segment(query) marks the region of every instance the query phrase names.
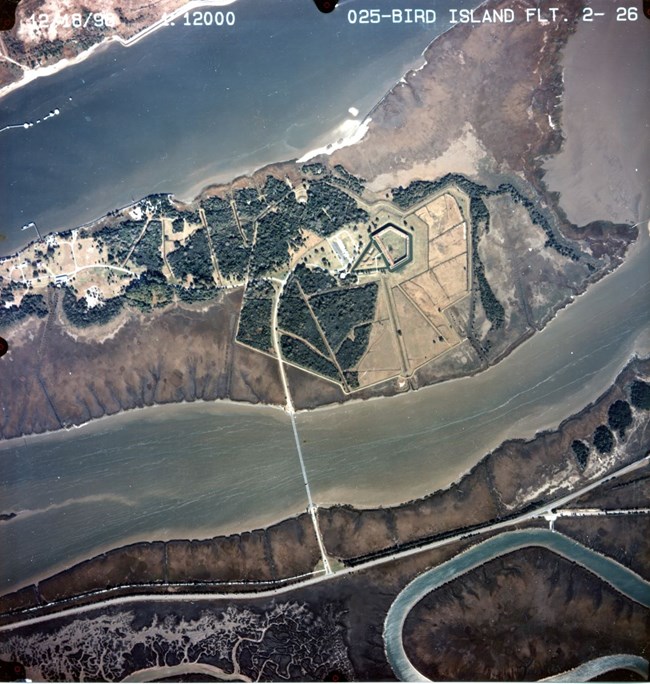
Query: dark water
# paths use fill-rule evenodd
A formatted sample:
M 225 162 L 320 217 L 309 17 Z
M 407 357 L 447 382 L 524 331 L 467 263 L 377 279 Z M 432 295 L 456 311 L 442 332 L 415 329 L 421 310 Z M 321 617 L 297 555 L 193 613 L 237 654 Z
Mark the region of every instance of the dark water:
M 409 67 L 419 64 L 421 53 L 434 37 L 447 28 L 442 3 L 437 24 L 405 24 L 353 25 L 348 22 L 347 11 L 370 6 L 366 0 L 344 3 L 332 15 L 320 15 L 311 1 L 241 0 L 228 8 L 236 13 L 235 27 L 184 27 L 180 18 L 127 49 L 114 43 L 88 59 L 53 76 L 36 80 L 2 99 L 0 126 L 37 120 L 57 107 L 61 114 L 27 130 L 14 129 L 0 133 L 0 156 L 4 171 L 1 182 L 0 233 L 6 234 L 0 253 L 10 253 L 35 236 L 19 228 L 34 220 L 43 232 L 74 227 L 152 192 L 171 192 L 189 198 L 210 180 L 227 180 L 268 163 L 301 156 L 304 152 L 332 141 L 333 131 L 347 118 L 352 105 L 364 116 Z M 472 0 L 458 0 L 453 6 L 472 6 Z

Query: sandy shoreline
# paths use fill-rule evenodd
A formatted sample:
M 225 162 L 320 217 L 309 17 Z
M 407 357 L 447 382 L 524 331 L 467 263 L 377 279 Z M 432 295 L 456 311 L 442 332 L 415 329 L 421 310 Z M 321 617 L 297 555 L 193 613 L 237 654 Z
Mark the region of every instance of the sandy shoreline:
M 116 42 L 124 47 L 129 47 L 161 28 L 168 26 L 170 22 L 187 12 L 200 7 L 222 7 L 234 4 L 237 0 L 190 0 L 164 18 L 158 20 L 149 26 L 143 29 L 130 38 L 125 39 L 118 35 L 114 35 L 104 39 L 71 59 L 64 58 L 51 65 L 31 69 L 23 66 L 23 77 L 17 81 L 0 88 L 0 99 L 40 78 L 51 76 L 71 66 L 81 63 L 90 57 L 96 52 Z M 8 60 L 15 64 L 13 60 Z

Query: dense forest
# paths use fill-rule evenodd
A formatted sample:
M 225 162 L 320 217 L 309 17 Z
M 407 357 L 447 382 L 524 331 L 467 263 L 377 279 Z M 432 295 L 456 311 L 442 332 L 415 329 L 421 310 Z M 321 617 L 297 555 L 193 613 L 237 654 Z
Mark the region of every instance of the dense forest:
M 269 176 L 264 187 L 264 193 L 267 199 L 274 202 L 274 210 L 266 213 L 258 219 L 256 243 L 251 258 L 250 277 L 258 277 L 288 264 L 290 249 L 298 247 L 302 242 L 300 230 L 304 206 L 297 202 L 294 194 L 285 183 Z
M 113 225 L 108 225 L 104 227 L 93 236 L 103 245 L 110 260 L 115 263 L 122 263 L 126 257 L 134 242 L 144 227 L 145 222 L 128 219 Z
M 308 306 L 298 287 L 299 283 L 313 310 L 330 347 L 336 356 L 336 360 L 345 373 L 347 382 L 353 387 L 358 386 L 358 378 L 354 369 L 367 349 L 376 306 L 378 287 L 376 283 L 359 286 L 342 286 L 337 279 L 321 269 L 309 269 L 301 265 L 297 267 L 283 291 L 278 312 L 278 322 L 280 329 L 288 333 L 281 349 L 287 349 L 288 359 L 304 367 L 332 378 L 336 376 L 335 365 L 315 352 L 295 338 L 301 338 L 328 357 L 328 351 Z
M 304 339 L 327 357 L 328 353 L 320 333 L 305 301 L 299 290 L 294 276 L 286 285 L 283 292 L 278 311 L 278 325 L 281 329 Z
M 614 436 L 608 426 L 604 425 L 600 425 L 595 429 L 593 437 L 593 442 L 595 447 L 599 453 L 604 454 L 611 453 L 614 445 Z
M 131 260 L 139 266 L 144 266 L 147 270 L 156 271 L 161 271 L 163 266 L 163 262 L 160 249 L 162 240 L 162 223 L 158 220 L 153 220 L 149 222 L 143 235 L 137 243 L 131 256 Z
M 372 325 L 370 322 L 356 327 L 352 330 L 351 336 L 346 337 L 336 353 L 337 360 L 342 369 L 352 370 L 359 362 L 367 349 Z
M 287 335 L 282 335 L 281 340 L 281 349 L 283 357 L 289 361 L 332 379 L 339 382 L 341 379 L 334 364 L 312 350 L 300 341 Z
M 13 304 L 8 307 L 0 306 L 0 327 L 8 326 L 16 323 L 30 316 L 41 318 L 45 317 L 48 313 L 48 309 L 43 296 L 39 294 L 25 294 L 22 299 L 20 305 Z M 13 294 L 9 291 L 2 290 L 2 301 L 8 301 L 5 297 L 5 291 L 13 298 Z
M 320 235 L 327 236 L 332 234 L 345 225 L 369 221 L 369 216 L 367 212 L 358 206 L 356 202 L 346 193 L 334 187 L 327 182 L 321 180 L 310 182 L 307 193 L 307 202 L 304 206 L 304 214 L 302 218 L 305 227 Z
M 205 230 L 199 229 L 192 234 L 185 244 L 167 255 L 167 259 L 175 277 L 184 283 L 191 274 L 193 285 L 203 287 L 214 287 L 213 267 L 208 239 Z
M 630 392 L 630 401 L 635 408 L 645 410 L 650 410 L 650 384 L 642 380 L 637 379 L 632 384 Z
M 123 308 L 124 300 L 123 296 L 114 297 L 106 300 L 100 305 L 92 307 L 88 307 L 85 297 L 78 300 L 73 290 L 69 287 L 64 287 L 63 310 L 68 320 L 74 325 L 78 327 L 87 327 L 91 325 L 101 325 L 107 323 L 118 315 Z
M 316 293 L 339 287 L 339 281 L 325 270 L 318 268 L 308 268 L 302 264 L 298 264 L 294 271 L 293 277 L 297 278 L 304 293 L 308 296 Z
M 263 280 L 249 281 L 246 290 L 241 311 L 237 336 L 238 341 L 265 352 L 271 352 L 273 345 L 272 340 L 271 321 L 274 290 L 273 286 L 269 281 Z
M 175 288 L 171 285 L 160 271 L 146 271 L 138 278 L 132 281 L 126 288 L 123 296 L 127 304 L 143 312 L 148 312 L 155 308 L 160 308 L 172 302 L 174 297 Z
M 238 227 L 230 202 L 218 197 L 212 197 L 202 201 L 202 207 L 205 213 L 210 237 L 218 261 L 220 273 L 227 278 L 233 277 L 239 279 L 243 278 L 247 270 L 249 257 L 249 249 L 244 243 L 243 239 Z
M 360 196 L 363 192 L 365 188 L 365 179 L 357 177 L 346 170 L 341 164 L 337 164 L 334 168 L 337 175 L 332 175 L 331 180 L 341 186 Z
M 601 425 L 597 427 L 592 436 L 592 444 L 600 454 L 610 454 L 615 445 L 615 434 L 624 441 L 626 430 L 633 424 L 634 416 L 629 402 L 624 400 L 616 400 L 608 407 L 607 425 Z M 635 379 L 629 387 L 630 402 L 636 408 L 650 410 L 650 385 L 643 380 Z M 586 467 L 590 450 L 590 445 L 583 440 L 574 440 L 571 445 L 572 450 L 577 462 L 582 470 Z
M 373 282 L 366 285 L 349 288 L 343 288 L 310 296 L 310 303 L 328 340 L 329 344 L 336 352 L 344 339 L 350 335 L 355 327 L 373 320 L 377 300 L 378 284 Z

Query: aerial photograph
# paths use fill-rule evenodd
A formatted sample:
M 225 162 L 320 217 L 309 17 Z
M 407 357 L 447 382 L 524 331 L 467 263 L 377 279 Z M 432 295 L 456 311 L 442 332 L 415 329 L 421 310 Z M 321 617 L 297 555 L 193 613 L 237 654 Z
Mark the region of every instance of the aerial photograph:
M 650 7 L 633 0 L 21 0 L 4 4 L 0 16 L 0 600 L 0 681 L 78 682 L 361 681 L 648 681 L 650 654 L 650 34 Z

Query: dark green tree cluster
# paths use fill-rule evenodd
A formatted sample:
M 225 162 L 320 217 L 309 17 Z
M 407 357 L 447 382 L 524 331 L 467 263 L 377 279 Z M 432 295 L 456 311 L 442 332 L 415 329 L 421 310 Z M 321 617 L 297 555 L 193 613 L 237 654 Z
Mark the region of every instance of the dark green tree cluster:
M 9 326 L 31 316 L 42 318 L 48 314 L 48 309 L 45 301 L 42 295 L 25 294 L 22 299 L 20 305 L 12 304 L 10 307 L 0 306 L 0 327 Z M 4 293 L 7 290 L 3 290 L 3 301 L 10 301 L 4 298 Z M 10 291 L 11 299 L 13 299 L 13 295 Z
M 181 302 L 187 303 L 189 304 L 206 301 L 213 299 L 219 294 L 220 290 L 216 286 L 208 287 L 198 287 L 186 288 L 177 285 L 174 290 Z
M 337 164 L 334 168 L 336 175 L 332 176 L 331 180 L 341 186 L 360 196 L 363 192 L 365 188 L 365 180 L 354 175 L 347 171 L 341 164 Z
M 549 220 L 535 205 L 532 200 L 525 196 L 516 188 L 511 184 L 501 184 L 495 191 L 491 191 L 490 194 L 496 195 L 508 193 L 515 202 L 522 205 L 526 208 L 532 222 L 543 229 L 547 237 L 545 244 L 546 247 L 550 247 L 573 261 L 579 261 L 580 255 L 573 246 L 561 240 L 553 229 Z
M 593 443 L 599 453 L 604 454 L 611 453 L 614 445 L 614 437 L 612 432 L 607 425 L 601 425 L 596 428 L 593 437 Z
M 302 242 L 300 228 L 304 206 L 297 202 L 293 193 L 290 193 L 275 205 L 276 210 L 266 213 L 258 220 L 255 246 L 251 256 L 250 276 L 256 277 L 273 270 L 288 263 L 290 247 L 297 248 Z
M 364 222 L 369 219 L 368 213 L 357 205 L 353 198 L 344 192 L 324 181 L 314 181 L 309 185 L 307 202 L 304 206 L 304 213 L 302 220 L 305 226 L 319 234 L 325 236 L 332 234 L 346 224 Z
M 102 305 L 92 307 L 88 308 L 85 298 L 77 299 L 72 289 L 68 287 L 64 288 L 63 307 L 64 312 L 68 320 L 74 325 L 78 327 L 87 327 L 91 325 L 102 325 L 108 322 L 117 316 L 122 309 L 124 301 L 122 296 L 113 297 L 104 301 Z
M 205 230 L 197 230 L 190 237 L 183 246 L 169 253 L 167 259 L 172 270 L 176 277 L 184 281 L 188 275 L 192 276 L 194 286 L 214 288 L 213 267 L 208 239 Z
M 273 345 L 272 338 L 271 323 L 274 289 L 270 282 L 263 280 L 249 281 L 247 286 L 240 315 L 237 339 L 243 343 L 266 352 L 270 351 Z
M 251 187 L 247 187 L 236 190 L 234 196 L 237 212 L 242 219 L 253 220 L 268 206 L 262 200 L 257 190 Z
M 310 369 L 329 378 L 339 381 L 340 377 L 336 368 L 332 363 L 322 356 L 312 350 L 302 342 L 294 338 L 287 335 L 281 335 L 281 349 L 283 357 L 297 365 Z
M 179 217 L 177 217 L 172 220 L 172 232 L 175 233 L 182 233 L 184 229 L 184 222 L 183 218 Z
M 268 175 L 264 186 L 263 191 L 267 204 L 281 201 L 288 193 L 294 194 L 287 183 L 276 178 L 274 176 Z
M 438 189 L 437 185 L 440 181 L 425 181 L 417 180 L 412 182 L 405 188 L 401 186 L 392 189 L 392 202 L 402 209 L 408 209 L 431 195 Z
M 509 183 L 502 184 L 492 191 L 486 186 L 474 183 L 460 174 L 450 173 L 435 181 L 414 181 L 406 188 L 401 186 L 392 190 L 393 201 L 404 210 L 411 207 L 450 184 L 454 184 L 472 199 L 509 194 L 515 202 L 523 205 L 529 214 L 532 222 L 543 229 L 547 237 L 545 245 L 574 261 L 579 261 L 580 253 L 570 244 L 566 240 L 562 240 L 554 230 L 548 218 L 537 208 L 532 200 L 525 196 L 513 185 Z
M 370 322 L 353 328 L 351 336 L 346 337 L 336 353 L 337 360 L 342 369 L 351 370 L 358 364 L 367 349 L 372 325 Z
M 221 273 L 227 277 L 241 278 L 245 275 L 248 264 L 249 254 L 249 249 L 245 246 L 229 201 L 215 196 L 202 201 L 202 206 L 206 216 L 210 238 L 216 253 Z
M 152 206 L 154 214 L 172 219 L 172 231 L 178 233 L 183 231 L 183 218 L 190 224 L 196 225 L 201 223 L 201 218 L 198 212 L 194 210 L 180 209 L 172 202 L 172 196 L 167 194 L 159 194 L 155 195 L 151 195 L 146 198 Z
M 310 299 L 310 303 L 328 340 L 329 344 L 336 353 L 343 340 L 351 334 L 353 329 L 362 324 L 371 322 L 374 317 L 377 298 L 378 284 L 373 282 L 362 286 L 340 289 L 314 295 Z
M 134 280 L 129 284 L 124 292 L 123 296 L 127 304 L 143 312 L 148 312 L 155 308 L 161 308 L 173 301 L 174 293 L 174 287 L 170 285 L 162 273 L 158 271 L 145 271 L 140 277 Z
M 14 281 L 10 281 L 7 283 L 7 287 L 0 289 L 0 308 L 4 305 L 14 301 L 15 297 L 12 290 L 18 285 Z M 4 280 L 0 275 L 0 283 Z
M 472 197 L 470 205 L 472 232 L 472 259 L 473 273 L 477 283 L 481 300 L 486 316 L 495 330 L 502 328 L 505 318 L 505 311 L 503 306 L 496 297 L 485 275 L 485 269 L 478 252 L 478 232 L 481 227 L 487 232 L 489 228 L 489 213 L 485 204 L 480 197 Z
M 152 220 L 149 223 L 145 232 L 142 237 L 138 242 L 131 256 L 131 260 L 135 263 L 142 266 L 151 271 L 161 271 L 163 264 L 161 253 L 162 229 L 162 223 L 158 220 Z
M 122 262 L 126 257 L 135 240 L 141 232 L 144 226 L 144 221 L 135 221 L 128 219 L 114 225 L 110 225 L 103 227 L 100 231 L 95 234 L 95 238 L 106 248 L 109 259 L 114 262 Z
M 635 408 L 645 410 L 650 410 L 650 384 L 637 378 L 632 384 L 630 390 L 630 401 Z
M 571 447 L 577 462 L 581 470 L 584 470 L 587 464 L 590 449 L 587 444 L 580 440 L 573 440 Z
M 278 311 L 278 324 L 280 328 L 305 340 L 327 356 L 327 350 L 309 309 L 299 291 L 294 276 L 284 288 Z
M 353 370 L 367 349 L 371 328 L 375 313 L 378 285 L 374 283 L 356 287 L 343 287 L 327 273 L 318 269 L 311 270 L 303 266 L 297 268 L 284 289 L 278 312 L 278 324 L 281 329 L 305 340 L 324 355 L 328 355 L 327 348 L 309 309 L 297 286 L 299 282 L 312 307 L 329 345 L 336 356 L 336 360 L 345 373 L 347 382 L 353 387 L 358 386 L 358 376 Z M 329 360 L 320 358 L 318 354 L 298 340 L 293 339 L 284 343 L 289 350 L 291 361 L 329 377 L 336 377 L 335 367 Z
M 617 433 L 622 440 L 624 438 L 626 429 L 632 424 L 633 420 L 632 414 L 629 403 L 623 400 L 618 400 L 611 404 L 608 411 L 608 422 L 610 429 Z
M 348 386 L 353 389 L 359 387 L 358 371 L 345 370 L 344 373 Z
M 323 164 L 319 163 L 310 163 L 304 164 L 301 168 L 302 174 L 309 174 L 315 176 L 322 176 L 327 175 L 327 168 Z
M 315 293 L 337 288 L 339 287 L 339 283 L 337 279 L 324 270 L 319 268 L 308 268 L 303 264 L 298 264 L 294 271 L 294 275 L 299 281 L 303 291 L 308 296 Z
M 412 182 L 405 188 L 401 186 L 392 189 L 393 202 L 403 209 L 407 209 L 411 207 L 444 188 L 453 184 L 471 198 L 477 198 L 490 193 L 489 189 L 485 186 L 477 184 L 459 174 L 449 173 L 434 181 L 423 181 L 417 180 Z
M 237 190 L 234 194 L 236 209 L 243 230 L 249 241 L 253 239 L 254 230 L 253 225 L 258 216 L 265 210 L 266 204 L 261 200 L 257 190 L 254 188 L 248 187 Z

